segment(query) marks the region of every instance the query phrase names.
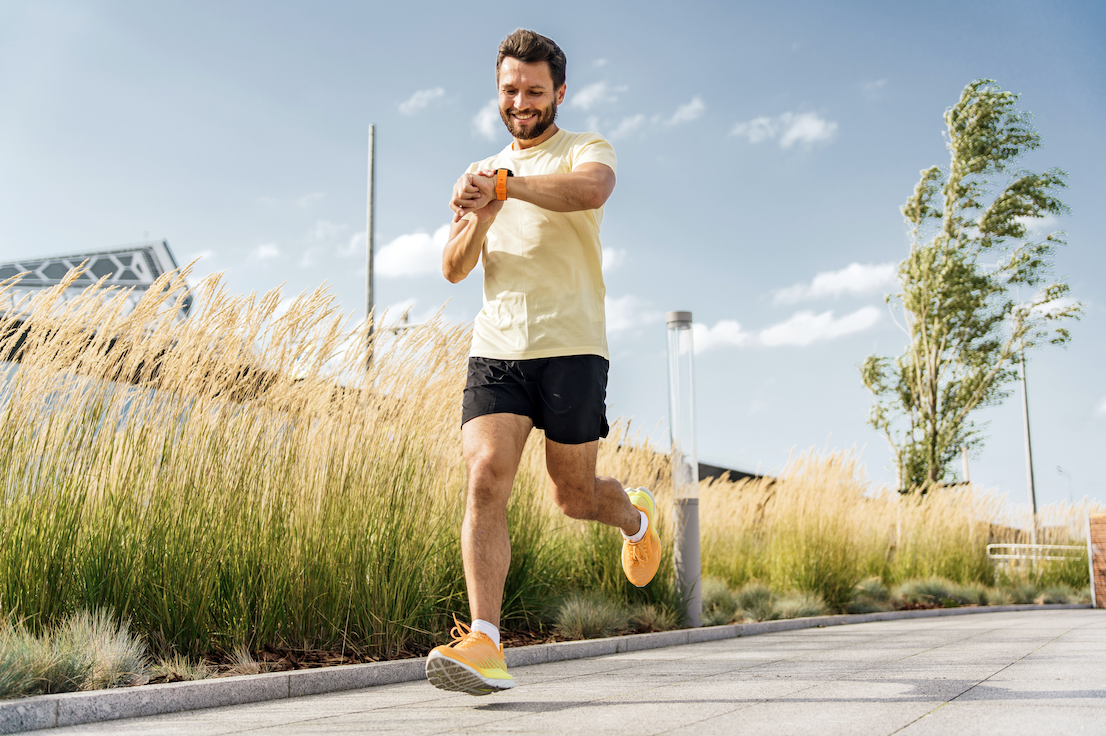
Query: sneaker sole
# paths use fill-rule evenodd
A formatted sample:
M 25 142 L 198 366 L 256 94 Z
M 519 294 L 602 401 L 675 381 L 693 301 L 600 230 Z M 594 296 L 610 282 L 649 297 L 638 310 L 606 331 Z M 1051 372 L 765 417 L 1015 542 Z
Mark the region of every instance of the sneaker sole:
M 461 692 L 476 696 L 481 696 L 512 688 L 516 685 L 513 680 L 505 680 L 486 678 L 473 668 L 432 651 L 427 660 L 426 673 L 428 681 L 437 688 L 449 691 Z

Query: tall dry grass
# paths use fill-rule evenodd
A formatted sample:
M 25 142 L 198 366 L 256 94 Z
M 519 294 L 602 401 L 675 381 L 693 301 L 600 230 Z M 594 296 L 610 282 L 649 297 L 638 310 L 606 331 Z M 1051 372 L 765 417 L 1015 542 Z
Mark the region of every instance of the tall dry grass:
M 92 286 L 76 299 L 62 301 L 66 283 L 23 303 L 0 319 L 0 356 L 20 358 L 7 366 L 0 395 L 0 616 L 40 632 L 80 610 L 113 610 L 163 659 L 260 648 L 341 649 L 380 657 L 416 653 L 444 640 L 451 614 L 466 611 L 458 536 L 465 482 L 460 443 L 459 406 L 470 336 L 466 328 L 435 321 L 399 337 L 377 332 L 371 368 L 363 367 L 364 327 L 350 329 L 325 290 L 302 294 L 285 311 L 278 292 L 231 297 L 215 279 L 200 282 L 191 318 L 175 318 L 186 289 L 181 275 L 166 276 L 128 313 L 123 294 Z M 941 492 L 920 502 L 871 489 L 853 455 L 801 456 L 778 481 L 703 484 L 701 512 L 705 574 L 722 577 L 736 588 L 751 580 L 817 593 L 838 609 L 859 579 L 876 574 L 889 583 L 914 576 L 940 575 L 966 582 L 993 574 L 981 551 L 993 534 L 997 500 L 975 493 Z M 548 499 L 542 436 L 535 431 L 527 445 L 508 512 L 513 552 L 503 611 L 505 627 L 540 628 L 569 591 L 595 592 L 668 621 L 682 606 L 673 581 L 670 544 L 655 583 L 641 590 L 631 586 L 620 571 L 618 530 L 565 518 Z M 617 421 L 611 436 L 599 446 L 599 469 L 628 485 L 648 485 L 657 492 L 660 531 L 666 539 L 672 507 L 669 459 Z M 12 285 L 0 283 L 0 303 Z
M 820 593 L 833 610 L 844 610 L 862 579 L 877 576 L 888 585 L 916 578 L 941 577 L 962 583 L 975 582 L 995 584 L 997 567 L 987 556 L 988 543 L 1029 543 L 1029 521 L 1009 513 L 1003 496 L 973 488 L 943 488 L 921 495 L 903 495 L 873 485 L 866 478 L 858 457 L 852 453 L 818 454 L 812 451 L 794 458 L 777 478 L 702 483 L 700 508 L 705 575 L 721 578 L 735 589 L 751 581 L 761 581 L 778 590 L 795 589 Z M 1039 517 L 1040 542 L 1052 544 L 1081 544 L 1083 518 L 1102 506 L 1084 503 L 1073 507 L 1065 504 L 1044 508 Z M 1086 555 L 1066 563 L 1041 564 L 1032 569 L 1039 581 L 1047 582 L 1050 576 L 1073 585 L 1087 575 Z M 1008 579 L 1018 576 L 1020 567 L 1005 570 Z
M 348 332 L 332 298 L 324 291 L 303 294 L 281 312 L 279 292 L 232 297 L 213 279 L 195 289 L 196 310 L 187 321 L 174 318 L 186 289 L 180 276 L 164 277 L 129 314 L 122 295 L 95 286 L 68 302 L 61 301 L 66 284 L 37 296 L 0 321 L 0 356 L 18 349 L 20 361 L 7 367 L 0 427 L 0 470 L 4 477 L 0 530 L 0 614 L 39 630 L 77 610 L 111 609 L 131 622 L 159 655 L 229 652 L 237 647 L 346 648 L 383 657 L 416 651 L 442 640 L 450 614 L 466 609 L 458 537 L 464 487 L 458 411 L 469 339 L 467 329 L 436 322 L 398 338 L 378 332 L 370 370 L 363 368 L 364 328 Z M 508 513 L 514 552 L 505 598 L 505 625 L 538 626 L 552 599 L 568 587 L 597 587 L 628 600 L 674 600 L 664 574 L 653 592 L 629 591 L 618 565 L 619 533 L 564 519 L 547 499 L 541 437 L 537 432 L 530 442 Z M 665 458 L 618 438 L 604 446 L 603 462 L 625 473 L 657 478 Z

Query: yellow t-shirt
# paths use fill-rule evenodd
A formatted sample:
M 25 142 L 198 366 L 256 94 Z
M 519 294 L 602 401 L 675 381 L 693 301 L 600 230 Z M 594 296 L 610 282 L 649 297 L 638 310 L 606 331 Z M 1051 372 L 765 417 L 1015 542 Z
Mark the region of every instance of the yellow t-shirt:
M 491 227 L 482 250 L 484 274 L 483 308 L 475 321 L 471 356 L 507 360 L 593 354 L 609 359 L 605 327 L 604 299 L 605 293 L 599 232 L 604 208 L 566 213 L 554 212 L 509 197 Z M 572 133 L 561 130 L 538 146 L 516 151 L 509 146 L 498 154 L 468 167 L 468 172 L 508 167 L 517 177 L 570 172 L 583 163 L 597 162 L 615 169 L 616 159 L 613 147 L 598 133 Z

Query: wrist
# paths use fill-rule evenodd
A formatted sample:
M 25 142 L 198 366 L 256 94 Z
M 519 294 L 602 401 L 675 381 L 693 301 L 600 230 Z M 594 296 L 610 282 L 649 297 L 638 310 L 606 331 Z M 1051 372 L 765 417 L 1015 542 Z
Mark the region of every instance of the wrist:
M 508 179 L 514 176 L 514 172 L 509 169 L 501 168 L 496 170 L 496 181 L 495 188 L 496 200 L 501 201 L 505 201 L 508 197 Z

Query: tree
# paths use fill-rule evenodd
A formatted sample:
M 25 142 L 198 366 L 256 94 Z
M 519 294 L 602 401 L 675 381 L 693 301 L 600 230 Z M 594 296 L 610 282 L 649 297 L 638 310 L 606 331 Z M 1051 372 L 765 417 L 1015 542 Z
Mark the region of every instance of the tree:
M 1068 297 L 1069 286 L 1061 280 L 1049 281 L 1052 254 L 1064 242 L 1060 231 L 1036 238 L 1030 225 L 1068 210 L 1055 193 L 1066 185 L 1066 173 L 1056 168 L 1040 174 L 1015 168 L 1024 154 L 1042 145 L 1029 114 L 1015 109 L 1018 95 L 1001 90 L 993 80 L 979 79 L 966 86 L 957 104 L 945 112 L 950 163 L 947 170 L 935 166 L 923 171 L 913 194 L 901 209 L 910 231 L 910 253 L 897 269 L 901 291 L 886 298 L 893 316 L 901 312 L 909 343 L 897 359 L 870 355 L 861 367 L 862 380 L 876 398 L 867 422 L 886 436 L 892 448 L 902 491 L 925 490 L 954 473 L 950 468 L 963 446 L 974 449 L 982 444 L 981 430 L 969 418 L 974 409 L 1002 402 L 1025 350 L 1047 343 L 1064 344 L 1071 338 L 1062 321 L 1079 316 L 1080 305 Z M 995 195 L 994 188 L 1000 178 L 1005 182 Z

